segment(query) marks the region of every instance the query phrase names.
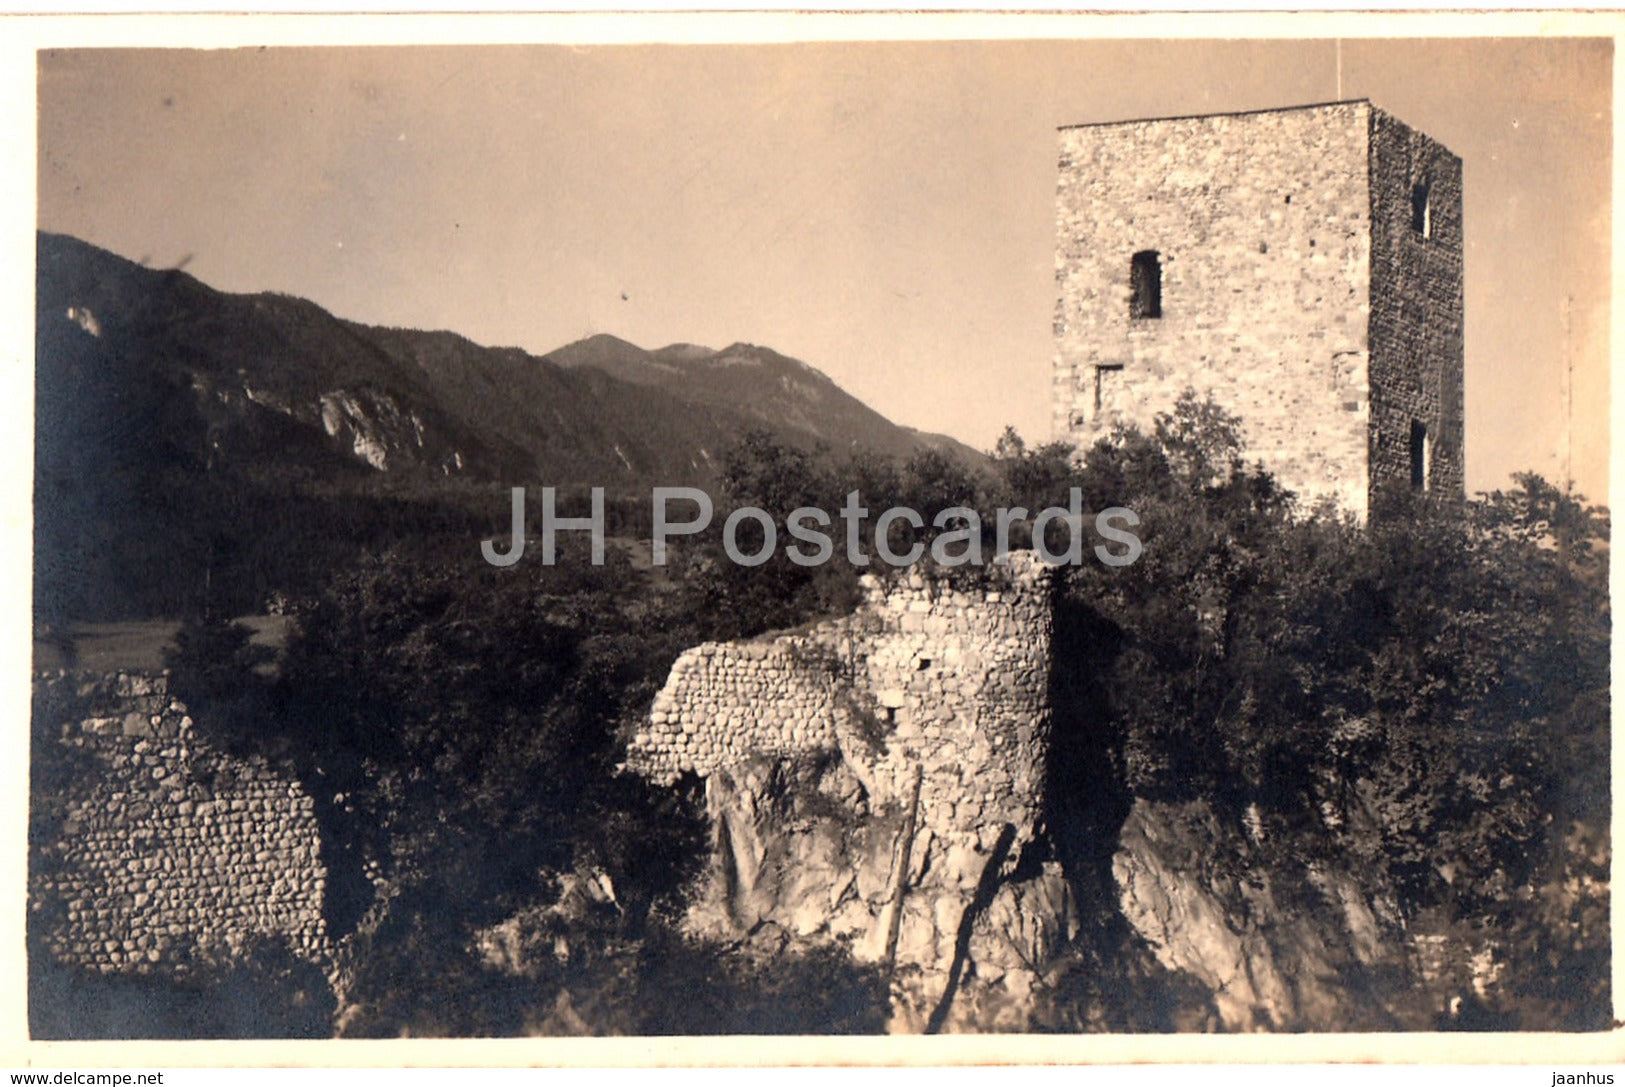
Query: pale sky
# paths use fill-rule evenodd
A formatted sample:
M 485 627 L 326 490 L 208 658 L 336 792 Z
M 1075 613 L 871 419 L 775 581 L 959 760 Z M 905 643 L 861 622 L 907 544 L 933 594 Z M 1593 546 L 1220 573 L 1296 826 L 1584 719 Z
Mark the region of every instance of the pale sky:
M 491 46 L 41 52 L 39 56 L 39 227 L 69 233 L 155 267 L 178 266 L 222 290 L 292 292 L 358 322 L 455 330 L 482 344 L 519 346 L 539 354 L 598 331 L 643 344 L 755 342 L 807 361 L 892 419 L 989 448 L 1006 422 L 1037 441 L 1048 435 L 1057 125 L 1365 98 L 1449 146 L 1465 163 L 1467 471 L 1471 491 L 1505 485 L 1509 472 L 1527 467 L 1607 500 L 1612 47 L 1607 39 L 1344 40 L 1334 41 L 1041 41 L 557 47 Z

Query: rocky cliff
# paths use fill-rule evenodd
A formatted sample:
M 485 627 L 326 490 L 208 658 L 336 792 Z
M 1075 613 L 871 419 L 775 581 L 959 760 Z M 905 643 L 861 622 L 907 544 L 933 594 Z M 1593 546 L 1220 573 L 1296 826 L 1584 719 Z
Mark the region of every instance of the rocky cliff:
M 892 978 L 890 1030 L 897 1030 L 1166 1029 L 1240 1031 L 1431 1029 L 1448 1000 L 1415 994 L 1425 970 L 1390 889 L 1350 867 L 1308 827 L 1292 839 L 1270 840 L 1244 816 L 1222 816 L 1205 802 L 1131 798 L 1090 828 L 1051 826 L 1050 782 L 1056 670 L 1079 668 L 1070 648 L 1053 646 L 1050 570 L 1028 555 L 1007 567 L 951 579 L 942 571 L 865 579 L 867 599 L 851 617 L 750 642 L 699 645 L 680 657 L 629 750 L 629 768 L 665 783 L 691 773 L 703 779 L 712 832 L 711 863 L 686 916 L 693 933 L 780 950 L 793 945 L 842 945 L 859 962 L 880 964 Z M 1077 1001 L 1058 1019 L 1048 1014 L 1082 970 L 1101 1008 L 1143 1000 L 1168 1005 L 1152 1014 L 1080 1016 Z M 1068 787 L 1121 791 L 1104 746 L 1095 776 L 1070 777 Z M 1090 713 L 1064 706 L 1068 729 L 1089 728 Z M 1093 839 L 1088 848 L 1055 848 L 1061 833 Z
M 958 579 L 915 573 L 865 581 L 867 600 L 852 617 L 756 642 L 701 645 L 679 659 L 630 750 L 630 767 L 660 781 L 695 772 L 703 777 L 713 828 L 713 862 L 688 921 L 696 932 L 735 938 L 778 928 L 794 941 L 841 941 L 858 961 L 886 964 L 893 979 L 893 1030 L 1023 1029 L 1025 1000 L 1077 927 L 1069 885 L 1035 837 L 1048 741 L 1049 570 L 1025 554 L 1005 566 Z
M 1121 828 L 1112 862 L 1117 908 L 1162 966 L 1195 980 L 1211 1002 L 1211 1028 L 1227 1031 L 1280 1030 L 1377 1030 L 1430 1025 L 1404 1022 L 1405 1010 L 1389 1007 L 1393 994 L 1405 992 L 1410 965 L 1403 926 L 1390 896 L 1374 893 L 1348 870 L 1328 860 L 1297 864 L 1265 859 L 1242 828 L 1226 828 L 1204 802 L 1173 803 L 1138 800 Z

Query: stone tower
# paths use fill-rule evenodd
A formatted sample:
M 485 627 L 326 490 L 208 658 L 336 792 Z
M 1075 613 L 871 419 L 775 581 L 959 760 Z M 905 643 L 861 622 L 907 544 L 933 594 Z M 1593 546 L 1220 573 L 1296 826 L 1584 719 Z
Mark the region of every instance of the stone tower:
M 1456 495 L 1463 493 L 1463 257 L 1461 160 L 1443 146 L 1362 100 L 1263 111 L 1072 126 L 1060 130 L 1053 411 L 1055 434 L 1085 447 L 1119 420 L 1147 424 L 1190 387 L 1242 418 L 1248 453 L 1309 502 L 1324 495 L 1364 517 L 1374 488 L 1387 482 Z

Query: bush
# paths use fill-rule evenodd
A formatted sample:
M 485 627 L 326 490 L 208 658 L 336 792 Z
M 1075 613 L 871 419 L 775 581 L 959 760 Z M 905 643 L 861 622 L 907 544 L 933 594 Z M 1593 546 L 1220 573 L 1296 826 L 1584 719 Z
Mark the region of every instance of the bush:
M 1067 484 L 1083 487 L 1087 508 L 1124 504 L 1139 513 L 1144 555 L 1128 568 L 1090 564 L 1068 572 L 1056 621 L 1056 735 L 1051 784 L 1058 849 L 1078 867 L 1102 863 L 1091 841 L 1110 840 L 1131 799 L 1206 800 L 1229 821 L 1257 818 L 1264 863 L 1297 865 L 1335 856 L 1370 874 L 1373 886 L 1395 885 L 1406 916 L 1432 908 L 1489 922 L 1501 936 L 1509 977 L 1526 976 L 1526 1027 L 1597 1021 L 1607 1003 L 1589 982 L 1563 995 L 1532 980 L 1555 964 L 1589 979 L 1606 974 L 1607 938 L 1601 915 L 1580 925 L 1563 911 L 1586 910 L 1571 893 L 1562 908 L 1542 906 L 1571 875 L 1567 828 L 1606 826 L 1610 625 L 1606 572 L 1607 514 L 1533 476 L 1518 476 L 1517 487 L 1462 504 L 1404 492 L 1379 494 L 1367 526 L 1357 526 L 1327 509 L 1303 510 L 1261 470 L 1244 464 L 1236 421 L 1188 396 L 1147 435 L 1128 429 L 1095 447 Z

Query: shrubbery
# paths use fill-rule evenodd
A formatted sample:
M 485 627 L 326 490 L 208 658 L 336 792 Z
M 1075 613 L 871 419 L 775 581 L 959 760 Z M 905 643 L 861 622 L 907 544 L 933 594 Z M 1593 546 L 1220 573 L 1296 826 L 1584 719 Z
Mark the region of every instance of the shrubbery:
M 1069 487 L 1081 487 L 1086 511 L 1124 505 L 1139 514 L 1143 556 L 1127 568 L 1085 562 L 1057 587 L 1049 835 L 1092 912 L 1111 914 L 1108 865 L 1117 829 L 1135 798 L 1206 801 L 1223 819 L 1253 822 L 1262 858 L 1296 864 L 1331 857 L 1398 890 L 1403 913 L 1430 911 L 1493 928 L 1506 955 L 1507 1014 L 1526 1027 L 1598 1028 L 1608 1017 L 1607 851 L 1608 606 L 1605 514 L 1529 475 L 1513 489 L 1462 504 L 1406 492 L 1381 495 L 1364 527 L 1326 508 L 1306 510 L 1242 455 L 1237 422 L 1212 405 L 1187 397 L 1147 433 L 1125 430 L 1094 448 L 1080 469 L 1059 444 L 1030 449 L 1008 431 L 984 477 L 929 454 L 903 465 L 858 456 L 844 463 L 749 436 L 725 459 L 727 498 L 782 517 L 798 505 L 834 509 L 856 487 L 872 511 L 908 504 L 930 519 L 939 508 L 1066 505 Z M 665 922 L 704 851 L 697 797 L 614 773 L 626 736 L 683 648 L 705 639 L 747 636 L 851 609 L 857 573 L 840 560 L 810 569 L 778 557 L 752 570 L 725 561 L 716 531 L 684 541 L 672 570 L 655 580 L 610 551 L 610 566 L 594 569 L 567 535 L 561 565 L 512 567 L 438 563 L 387 553 L 344 570 L 301 609 L 275 684 L 253 682 L 246 640 L 228 628 L 191 627 L 174 668 L 182 697 L 265 700 L 258 733 L 235 737 L 292 765 L 318 802 L 333 877 L 335 931 L 352 929 L 374 897 L 362 863 L 396 895 L 360 945 L 355 1032 L 507 1033 L 536 1029 L 659 1032 L 880 1029 L 885 986 L 841 957 L 759 962 L 675 936 Z M 609 873 L 620 904 L 614 920 L 574 934 L 575 956 L 546 977 L 508 978 L 479 963 L 468 947 L 474 929 L 550 897 L 550 874 L 581 867 Z M 1185 1025 L 1188 987 L 1159 973 L 1107 919 L 1091 945 L 1097 958 L 1137 962 L 1115 994 L 1074 971 L 1045 1005 L 1049 1030 L 1105 1022 L 1132 1030 Z
M 1133 797 L 1205 801 L 1234 821 L 1253 820 L 1264 855 L 1302 863 L 1331 856 L 1398 889 L 1405 915 L 1438 908 L 1454 919 L 1489 923 L 1506 955 L 1512 1000 L 1559 960 L 1571 974 L 1564 999 L 1548 991 L 1523 1026 L 1603 1026 L 1607 1020 L 1607 928 L 1601 911 L 1557 890 L 1572 880 L 1571 834 L 1604 834 L 1609 814 L 1607 514 L 1526 474 L 1513 489 L 1464 503 L 1401 490 L 1379 494 L 1367 524 L 1360 527 L 1328 508 L 1305 510 L 1241 457 L 1238 425 L 1216 408 L 1187 397 L 1148 434 L 1128 431 L 1096 446 L 1070 482 L 1084 489 L 1086 508 L 1119 503 L 1137 511 L 1144 556 L 1123 569 L 1087 564 L 1070 572 L 1058 618 L 1056 796 L 1062 849 L 1081 859 Z M 1555 894 L 1579 914 L 1560 921 L 1543 902 Z

